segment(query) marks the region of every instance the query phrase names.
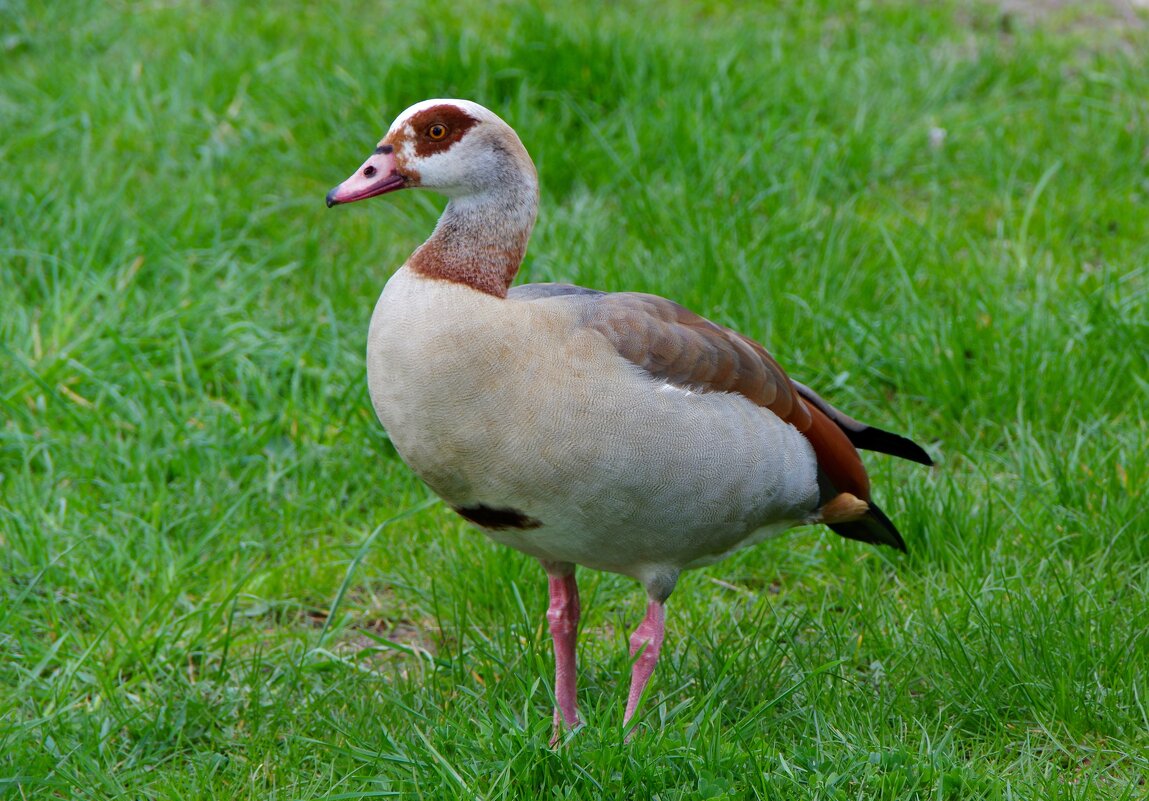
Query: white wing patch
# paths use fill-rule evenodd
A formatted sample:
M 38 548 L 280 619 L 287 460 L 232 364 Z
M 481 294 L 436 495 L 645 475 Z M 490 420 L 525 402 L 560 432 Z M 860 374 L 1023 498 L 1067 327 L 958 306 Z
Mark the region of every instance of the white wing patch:
M 658 391 L 663 393 L 684 396 L 693 396 L 698 394 L 690 390 L 665 382 L 658 386 Z

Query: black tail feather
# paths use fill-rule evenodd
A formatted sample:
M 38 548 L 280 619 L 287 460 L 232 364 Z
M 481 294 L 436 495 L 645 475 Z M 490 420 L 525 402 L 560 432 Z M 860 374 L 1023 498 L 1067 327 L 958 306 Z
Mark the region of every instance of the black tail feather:
M 928 466 L 933 466 L 933 460 L 918 444 L 905 437 L 861 422 L 849 416 L 832 406 L 810 388 L 794 380 L 795 386 L 803 399 L 817 407 L 839 426 L 853 445 L 857 448 L 891 455 Z
M 932 459 L 921 446 L 906 437 L 871 426 L 865 425 L 856 431 L 839 423 L 847 437 L 856 448 L 887 454 L 928 466 L 934 465 Z
M 829 524 L 831 530 L 843 537 L 871 544 L 887 545 L 903 552 L 907 550 L 904 541 L 897 529 L 892 522 L 878 506 L 870 501 L 869 509 L 863 517 L 852 522 Z

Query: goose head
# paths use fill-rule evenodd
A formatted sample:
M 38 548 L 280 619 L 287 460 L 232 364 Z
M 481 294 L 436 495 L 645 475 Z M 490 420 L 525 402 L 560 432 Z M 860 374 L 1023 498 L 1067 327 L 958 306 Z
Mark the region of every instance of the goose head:
M 327 207 L 361 200 L 406 188 L 423 188 L 433 190 L 453 200 L 516 191 L 537 196 L 537 179 L 532 161 L 514 130 L 493 112 L 474 102 L 457 99 L 431 99 L 413 105 L 400 114 L 368 159 L 348 178 L 326 195 Z

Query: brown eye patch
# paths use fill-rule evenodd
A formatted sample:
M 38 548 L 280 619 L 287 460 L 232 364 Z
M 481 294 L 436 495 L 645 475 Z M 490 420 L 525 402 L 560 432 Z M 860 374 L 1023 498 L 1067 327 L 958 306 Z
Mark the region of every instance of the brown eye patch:
M 425 109 L 412 116 L 409 121 L 412 130 L 416 132 L 414 144 L 415 155 L 423 157 L 448 151 L 465 133 L 479 121 L 461 108 L 450 104 L 442 104 Z

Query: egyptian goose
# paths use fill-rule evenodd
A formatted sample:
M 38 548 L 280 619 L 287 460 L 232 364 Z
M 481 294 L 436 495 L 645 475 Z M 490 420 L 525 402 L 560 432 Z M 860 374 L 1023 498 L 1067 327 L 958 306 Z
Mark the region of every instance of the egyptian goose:
M 847 538 L 905 549 L 901 534 L 874 503 L 856 446 L 931 465 L 930 457 L 914 442 L 847 417 L 787 374 L 761 345 L 661 297 L 636 293 L 608 293 L 559 283 L 512 286 L 537 214 L 538 186 L 535 166 L 514 130 L 493 112 L 469 100 L 433 99 L 416 104 L 399 115 L 366 163 L 326 196 L 328 207 L 411 187 L 435 190 L 450 199 L 432 234 L 388 281 L 370 319 L 366 371 L 374 410 L 404 462 L 458 513 L 494 539 L 539 559 L 549 578 L 548 619 L 555 652 L 555 732 L 577 725 L 575 653 L 579 608 L 574 565 L 624 574 L 641 582 L 649 598 L 645 617 L 629 639 L 633 666 L 624 722 L 633 718 L 663 645 L 664 605 L 682 570 L 710 564 L 794 526 L 822 523 Z

